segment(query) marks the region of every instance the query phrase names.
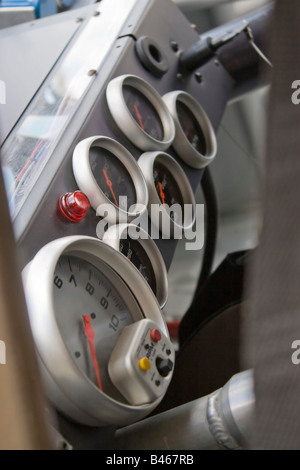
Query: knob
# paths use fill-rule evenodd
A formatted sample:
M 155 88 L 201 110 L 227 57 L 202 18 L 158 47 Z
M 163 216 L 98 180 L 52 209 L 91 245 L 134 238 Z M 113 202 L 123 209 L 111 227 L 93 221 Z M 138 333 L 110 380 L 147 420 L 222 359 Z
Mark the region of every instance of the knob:
M 167 377 L 167 376 L 173 369 L 174 363 L 169 359 L 156 358 L 156 366 L 160 375 L 163 377 Z

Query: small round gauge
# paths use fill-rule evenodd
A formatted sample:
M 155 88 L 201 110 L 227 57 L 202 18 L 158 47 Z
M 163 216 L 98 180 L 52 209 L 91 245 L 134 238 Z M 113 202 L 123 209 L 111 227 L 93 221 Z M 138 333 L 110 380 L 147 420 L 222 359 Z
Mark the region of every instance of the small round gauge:
M 137 89 L 129 85 L 123 85 L 123 95 L 127 106 L 132 116 L 138 124 L 142 130 L 155 139 L 161 141 L 163 140 L 163 126 L 160 118 L 158 113 L 147 97 L 143 94 Z
M 107 86 L 106 94 L 108 106 L 113 117 L 120 130 L 125 134 L 132 143 L 142 150 L 165 150 L 171 145 L 175 135 L 175 128 L 173 120 L 163 100 L 154 88 L 146 81 L 136 76 L 130 75 L 124 75 L 115 78 Z
M 127 212 L 130 207 L 136 204 L 136 192 L 134 183 L 128 171 L 122 162 L 110 151 L 104 148 L 96 147 L 91 147 L 89 154 L 89 162 L 94 177 L 98 185 L 103 191 L 105 195 L 115 206 L 120 207 Z M 126 195 L 126 201 L 122 196 Z
M 137 336 L 136 325 L 143 329 L 145 320 L 150 321 L 152 326 L 148 335 L 155 335 L 150 331 L 158 329 L 163 340 L 161 347 L 169 343 L 167 328 L 158 303 L 150 288 L 133 264 L 129 263 L 124 256 L 110 246 L 95 238 L 83 236 L 72 236 L 55 240 L 42 248 L 23 272 L 24 287 L 32 330 L 45 383 L 50 399 L 61 412 L 74 420 L 87 425 L 128 424 L 144 417 L 156 407 L 163 397 L 171 377 L 171 372 L 164 384 L 159 370 L 153 368 L 149 376 L 159 376 L 160 387 L 145 383 L 145 375 L 141 368 L 143 364 L 143 357 L 136 357 L 135 351 L 142 349 L 138 346 L 148 332 L 142 331 L 142 337 Z M 135 395 L 134 400 L 141 406 L 132 406 L 133 402 L 128 402 L 126 393 L 115 385 L 118 380 L 118 348 L 127 348 L 126 335 L 134 341 L 133 360 L 133 367 L 128 369 L 127 389 L 133 381 L 139 382 L 141 396 L 152 397 L 141 402 L 140 396 Z M 113 371 L 114 378 L 109 374 L 110 367 Z M 130 360 L 122 354 L 121 360 Z
M 155 276 L 154 272 L 153 267 L 147 254 L 145 250 L 139 242 L 130 238 L 128 238 L 120 241 L 120 251 L 129 261 L 133 263 L 136 268 L 138 269 L 149 285 L 154 293 L 156 295 L 157 288 Z
M 182 168 L 174 158 L 163 152 L 146 152 L 139 158 L 138 163 L 143 173 L 148 186 L 149 196 L 148 208 L 152 223 L 160 229 L 161 233 L 165 236 L 174 235 L 174 231 L 188 230 L 192 227 L 195 217 L 195 201 L 193 192 L 188 179 Z M 159 211 L 163 215 L 161 220 L 159 215 Z
M 176 105 L 178 118 L 179 121 L 186 137 L 192 146 L 200 154 L 205 155 L 207 151 L 207 146 L 205 137 L 203 132 L 198 122 L 195 117 L 192 113 L 190 109 L 182 102 L 178 100 Z
M 168 295 L 168 285 L 167 272 L 165 264 L 161 254 L 157 246 L 146 231 L 139 227 L 133 224 L 120 224 L 115 226 L 111 226 L 105 233 L 102 240 L 121 252 L 138 270 L 147 282 L 156 296 L 161 308 L 165 306 Z
M 114 205 L 116 218 L 110 222 L 114 223 L 119 220 L 120 213 L 124 214 L 129 220 L 141 214 L 146 209 L 148 198 L 147 188 L 142 174 L 133 156 L 119 143 L 107 137 L 98 136 L 94 136 L 79 142 L 75 148 L 73 155 L 73 169 L 74 175 L 80 190 L 86 194 L 90 201 L 92 207 L 97 211 L 100 205 L 109 203 Z M 107 217 L 109 221 L 110 212 Z
M 214 130 L 208 117 L 201 105 L 188 93 L 181 91 L 176 91 L 165 94 L 163 98 L 174 120 L 176 130 L 176 134 L 173 142 L 173 146 L 180 158 L 193 168 L 203 168 L 212 162 L 217 152 L 217 142 Z
M 175 204 L 179 204 L 182 209 L 184 208 L 184 205 L 182 193 L 176 180 L 171 171 L 167 167 L 167 166 L 158 159 L 156 159 L 153 166 L 153 173 L 155 188 L 163 206 L 169 205 L 169 207 Z

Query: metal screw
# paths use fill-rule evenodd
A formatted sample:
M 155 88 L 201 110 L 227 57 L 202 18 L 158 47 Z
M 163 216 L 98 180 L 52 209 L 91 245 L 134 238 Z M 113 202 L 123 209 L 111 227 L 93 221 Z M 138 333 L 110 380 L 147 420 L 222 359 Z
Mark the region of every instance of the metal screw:
M 76 18 L 75 22 L 76 21 L 78 23 L 83 21 L 83 18 L 80 17 Z
M 219 67 L 220 63 L 216 58 L 214 62 L 217 67 L 218 65 Z
M 101 13 L 99 11 L 95 11 L 94 14 L 95 17 L 100 16 Z
M 179 48 L 179 46 L 177 42 L 173 40 L 172 40 L 170 44 L 172 49 L 174 52 L 178 52 Z
M 195 72 L 195 73 L 194 75 L 198 83 L 201 83 L 203 80 L 203 75 L 199 72 Z

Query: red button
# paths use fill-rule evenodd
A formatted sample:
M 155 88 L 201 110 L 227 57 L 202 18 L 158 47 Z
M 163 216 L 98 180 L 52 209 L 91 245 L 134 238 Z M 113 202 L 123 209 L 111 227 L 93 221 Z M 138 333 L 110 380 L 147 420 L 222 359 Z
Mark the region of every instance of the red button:
M 150 335 L 151 339 L 155 342 L 157 342 L 161 340 L 161 334 L 159 330 L 155 329 L 153 329 L 152 331 L 151 329 Z
M 71 193 L 67 193 L 59 198 L 58 206 L 60 210 L 64 217 L 73 222 L 79 222 L 84 219 L 88 210 L 90 206 L 89 200 L 85 194 L 79 191 L 76 191 Z

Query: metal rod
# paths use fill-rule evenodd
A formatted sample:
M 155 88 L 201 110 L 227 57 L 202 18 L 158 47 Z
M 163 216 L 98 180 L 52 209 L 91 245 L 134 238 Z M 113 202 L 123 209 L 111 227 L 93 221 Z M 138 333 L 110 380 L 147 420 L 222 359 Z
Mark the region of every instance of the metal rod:
M 216 28 L 206 33 L 200 37 L 199 41 L 182 53 L 180 60 L 180 66 L 183 73 L 187 74 L 196 69 L 200 69 L 207 62 L 212 59 L 217 60 L 222 64 L 235 81 L 235 97 L 244 93 L 255 89 L 266 84 L 270 78 L 267 72 L 270 62 L 266 57 L 266 45 L 273 5 L 269 5 L 239 19 Z
M 223 388 L 210 395 L 180 406 L 176 408 L 154 416 L 132 425 L 118 430 L 115 436 L 115 448 L 120 450 L 156 450 L 197 450 L 236 449 L 245 448 L 251 432 L 255 404 L 252 371 L 246 371 L 233 376 Z
M 8 208 L 2 173 L 0 167 L 0 200 L 1 214 L 0 237 L 0 343 L 1 347 L 0 364 L 0 450 L 28 450 L 51 449 L 51 444 L 44 412 L 46 404 L 41 384 L 26 307 L 20 273 L 18 266 L 13 231 Z

